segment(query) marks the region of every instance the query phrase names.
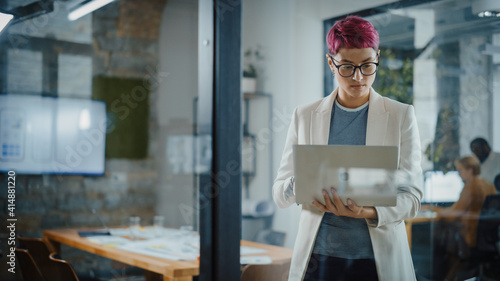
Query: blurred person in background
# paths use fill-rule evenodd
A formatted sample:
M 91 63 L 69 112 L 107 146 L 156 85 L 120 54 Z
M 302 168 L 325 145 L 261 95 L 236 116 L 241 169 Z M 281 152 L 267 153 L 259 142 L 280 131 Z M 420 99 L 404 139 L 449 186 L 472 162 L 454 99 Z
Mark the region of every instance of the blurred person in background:
M 481 171 L 480 161 L 474 156 L 466 156 L 455 161 L 455 166 L 464 183 L 463 189 L 457 202 L 448 208 L 438 207 L 433 208 L 437 213 L 437 217 L 438 221 L 435 226 L 435 268 L 444 270 L 437 274 L 446 279 L 443 280 L 454 280 L 460 256 L 467 255 L 468 249 L 476 247 L 477 227 L 479 217 L 485 198 L 489 195 L 497 194 L 497 191 L 493 185 L 480 177 Z
M 490 183 L 493 183 L 496 175 L 500 174 L 500 153 L 492 151 L 492 150 L 488 142 L 483 138 L 475 138 L 470 144 L 470 149 L 479 160 L 481 164 L 481 177 Z

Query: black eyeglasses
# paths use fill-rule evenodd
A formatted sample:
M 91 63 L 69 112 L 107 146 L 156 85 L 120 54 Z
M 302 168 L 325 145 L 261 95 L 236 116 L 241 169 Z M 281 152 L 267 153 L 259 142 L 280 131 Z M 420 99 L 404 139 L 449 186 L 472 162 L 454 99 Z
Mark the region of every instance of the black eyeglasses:
M 339 65 L 335 64 L 335 60 L 329 53 L 329 57 L 331 58 L 334 65 L 337 69 L 340 76 L 345 77 L 350 77 L 354 75 L 357 68 L 359 68 L 362 75 L 367 76 L 369 76 L 375 74 L 378 68 L 379 64 L 378 62 L 370 62 L 362 64 L 358 66 L 356 66 L 352 64 L 343 64 Z M 378 54 L 377 56 L 377 61 L 378 59 Z

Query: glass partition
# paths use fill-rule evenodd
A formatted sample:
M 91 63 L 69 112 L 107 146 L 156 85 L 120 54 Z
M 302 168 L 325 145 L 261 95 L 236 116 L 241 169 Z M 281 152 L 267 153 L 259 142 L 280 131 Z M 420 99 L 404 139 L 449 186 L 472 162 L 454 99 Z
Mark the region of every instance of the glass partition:
M 146 241 L 158 239 L 147 247 L 156 249 L 156 256 L 189 261 L 196 265 L 200 254 L 199 229 L 199 213 L 204 209 L 199 206 L 200 174 L 210 174 L 212 166 L 212 132 L 200 133 L 199 124 L 200 109 L 211 111 L 211 103 L 199 104 L 199 27 L 198 0 L 114 1 L 77 19 L 69 19 L 69 13 L 90 1 L 52 1 L 0 0 L 0 11 L 15 13 L 14 19 L 0 34 L 0 85 L 2 101 L 10 97 L 9 102 L 0 104 L 0 146 L 1 184 L 0 201 L 2 224 L 6 223 L 7 215 L 7 171 L 16 172 L 15 207 L 12 217 L 17 218 L 15 235 L 41 238 L 46 229 L 112 229 L 110 233 Z M 146 274 L 143 266 L 134 266 L 70 247 L 62 243 L 61 256 L 69 261 L 80 276 L 110 280 L 131 278 Z M 106 105 L 104 112 L 83 114 L 76 110 L 92 99 Z M 104 160 L 97 171 L 78 166 L 91 156 Z M 6 163 L 10 159 L 33 164 L 37 169 L 22 169 Z M 1 276 L 7 276 L 6 250 L 2 245 Z M 69 169 L 52 171 L 39 166 L 55 162 Z M 147 249 L 133 249 L 117 239 L 117 246 L 144 255 Z M 0 239 L 4 246 L 12 234 L 2 227 Z M 70 103 L 75 107 L 64 107 L 70 112 L 63 116 L 55 107 Z M 21 280 L 21 276 L 12 274 L 7 280 Z M 203 125 L 210 126 L 212 120 L 210 114 Z M 85 121 L 100 118 L 89 127 Z M 160 274 L 149 272 L 148 279 Z M 36 101 L 27 107 L 25 100 Z M 71 138 L 72 142 L 59 141 Z M 175 252 L 163 250 L 169 247 Z M 197 267 L 191 272 L 197 275 Z

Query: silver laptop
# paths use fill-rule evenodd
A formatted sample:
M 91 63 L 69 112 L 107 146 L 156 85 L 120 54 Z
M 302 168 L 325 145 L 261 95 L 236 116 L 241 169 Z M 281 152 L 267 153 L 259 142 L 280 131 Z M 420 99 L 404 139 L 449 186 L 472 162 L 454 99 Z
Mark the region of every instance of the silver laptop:
M 330 188 L 335 187 L 345 205 L 347 197 L 353 200 L 360 206 L 395 206 L 397 189 L 396 176 L 396 171 L 398 167 L 398 146 L 372 146 L 350 145 L 294 145 L 293 149 L 294 157 L 294 169 L 296 200 L 296 204 L 310 204 L 315 200 L 324 203 L 324 198 L 321 191 L 325 189 L 331 194 Z

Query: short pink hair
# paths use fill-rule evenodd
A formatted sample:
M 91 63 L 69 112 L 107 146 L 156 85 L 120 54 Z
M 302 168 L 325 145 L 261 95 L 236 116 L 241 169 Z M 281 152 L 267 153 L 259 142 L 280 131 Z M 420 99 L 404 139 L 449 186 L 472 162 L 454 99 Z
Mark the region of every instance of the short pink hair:
M 334 55 L 342 48 L 372 48 L 377 51 L 379 46 L 379 37 L 378 33 L 372 24 L 368 21 L 356 16 L 350 15 L 343 19 L 336 22 L 334 26 L 329 31 L 326 38 L 328 48 L 330 53 Z

